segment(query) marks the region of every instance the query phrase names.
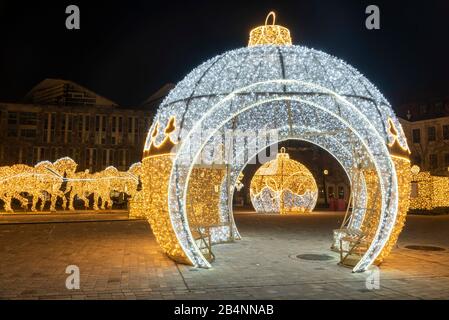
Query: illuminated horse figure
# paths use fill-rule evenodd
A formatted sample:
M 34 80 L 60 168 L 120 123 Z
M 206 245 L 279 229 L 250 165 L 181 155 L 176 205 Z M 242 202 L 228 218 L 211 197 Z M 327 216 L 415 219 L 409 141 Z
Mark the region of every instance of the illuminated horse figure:
M 1 166 L 0 169 L 0 201 L 4 203 L 4 207 L 6 212 L 12 211 L 12 208 L 10 207 L 10 203 L 7 200 L 5 195 L 6 191 L 5 187 L 3 182 L 9 174 L 10 170 L 10 167 L 8 166 Z
M 69 199 L 67 204 L 69 210 L 75 210 L 73 204 L 75 197 L 77 197 L 82 200 L 83 200 L 85 209 L 89 207 L 89 201 L 86 195 L 85 189 L 86 179 L 91 177 L 88 172 L 76 172 L 77 167 L 77 163 L 72 159 L 68 157 L 64 157 L 54 162 L 52 169 L 63 179 L 66 184 L 64 193 L 68 195 Z
M 3 169 L 4 173 L 4 176 L 1 181 L 2 191 L 2 199 L 5 203 L 5 210 L 12 212 L 12 200 L 15 199 L 19 201 L 22 208 L 27 209 L 29 202 L 28 198 L 22 195 L 25 193 L 32 196 L 37 199 L 32 204 L 31 210 L 36 212 L 36 205 L 39 195 L 35 188 L 37 182 L 34 178 L 34 168 L 28 166 L 23 164 L 17 164 Z
M 96 188 L 94 190 L 94 210 L 100 210 L 110 209 L 112 204 L 111 193 L 113 191 L 126 194 L 133 198 L 137 192 L 139 181 L 139 177 L 138 177 L 141 166 L 140 164 L 135 164 L 126 172 L 122 172 L 111 166 L 98 173 L 94 174 L 95 184 Z M 100 203 L 100 198 L 101 200 L 101 206 Z
M 115 178 L 111 180 L 112 184 L 111 185 L 111 190 L 118 192 L 124 193 L 133 198 L 138 191 L 139 187 L 139 182 L 141 170 L 141 163 L 136 163 L 131 165 L 127 172 L 123 172 L 117 171 Z
M 2 200 L 4 204 L 5 211 L 10 212 L 14 212 L 11 205 L 13 197 L 14 198 L 20 201 L 23 208 L 25 209 L 28 204 L 28 200 L 20 195 L 15 193 L 10 189 L 11 179 L 14 174 L 12 167 L 7 166 L 0 167 L 0 200 Z
M 67 204 L 66 193 L 61 190 L 64 180 L 63 176 L 61 176 L 55 166 L 51 162 L 47 161 L 42 161 L 35 165 L 35 178 L 39 180 L 39 188 L 40 194 L 39 198 L 41 199 L 40 211 L 42 211 L 47 201 L 51 202 L 50 203 L 50 211 L 56 211 L 56 203 L 58 198 L 62 199 L 62 208 L 65 209 Z M 33 200 L 34 203 L 34 197 Z
M 127 193 L 131 198 L 132 199 L 134 199 L 137 195 L 141 189 L 142 162 L 138 162 L 131 165 L 128 170 L 127 173 L 131 179 L 126 180 L 125 189 L 123 192 Z
M 69 202 L 69 210 L 74 210 L 73 204 L 75 197 L 83 201 L 84 205 L 84 208 L 88 209 L 90 205 L 89 196 L 94 193 L 95 187 L 93 182 L 93 178 L 88 169 L 84 170 L 86 171 L 80 172 L 76 172 L 71 176 L 67 176 L 67 187 L 70 191 Z
M 109 166 L 104 170 L 100 172 L 93 174 L 93 181 L 89 185 L 93 187 L 92 192 L 94 196 L 93 209 L 96 210 L 100 210 L 110 209 L 112 205 L 111 193 L 112 189 L 112 185 L 114 185 L 117 178 L 118 180 L 119 172 L 114 166 Z M 101 200 L 101 206 L 100 203 L 100 198 Z
M 142 190 L 142 174 L 143 172 L 142 167 L 142 163 L 138 162 L 130 166 L 127 173 L 136 181 L 128 181 L 127 186 L 128 184 L 127 190 L 124 191 L 131 197 L 129 201 L 129 213 L 130 217 L 141 218 L 146 216 L 145 210 L 141 210 L 144 202 L 144 193 Z

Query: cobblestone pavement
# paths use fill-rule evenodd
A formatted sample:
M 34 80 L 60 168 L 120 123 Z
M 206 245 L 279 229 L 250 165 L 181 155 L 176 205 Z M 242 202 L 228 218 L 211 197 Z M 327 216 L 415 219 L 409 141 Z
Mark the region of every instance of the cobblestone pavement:
M 213 248 L 217 257 L 211 270 L 198 269 L 175 264 L 161 252 L 145 220 L 0 225 L 0 299 L 7 299 L 449 299 L 449 216 L 426 217 L 410 215 L 397 247 L 380 269 L 380 290 L 367 290 L 366 277 L 371 273 L 353 274 L 349 269 L 337 265 L 337 255 L 329 250 L 333 229 L 338 227 L 343 217 L 341 213 L 315 213 L 309 216 L 257 216 L 253 214 L 237 214 L 236 221 L 244 239 L 231 244 L 218 245 Z M 65 286 L 66 275 L 65 270 L 68 265 L 78 265 L 81 275 L 81 290 L 68 290 Z M 433 245 L 443 247 L 445 251 L 428 252 L 406 249 L 405 245 Z M 296 256 L 302 254 L 327 254 L 331 260 L 323 261 L 300 260 Z

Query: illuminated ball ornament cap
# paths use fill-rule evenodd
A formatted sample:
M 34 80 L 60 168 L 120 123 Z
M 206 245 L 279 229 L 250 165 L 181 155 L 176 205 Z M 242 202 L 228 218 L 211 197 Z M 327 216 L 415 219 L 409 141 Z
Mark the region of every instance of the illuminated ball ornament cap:
M 275 143 L 292 139 L 310 142 L 328 151 L 341 165 L 352 182 L 359 174 L 355 168 L 372 171 L 375 188 L 361 179 L 353 197 L 355 204 L 348 228 L 363 230 L 370 224 L 369 244 L 353 271 L 363 271 L 386 254 L 402 228 L 408 206 L 407 188 L 410 174 L 409 151 L 405 135 L 392 107 L 379 90 L 363 75 L 344 61 L 320 51 L 292 44 L 288 31 L 269 23 L 267 18 L 266 25 L 252 30 L 248 47 L 228 51 L 210 59 L 191 71 L 169 94 L 160 105 L 146 141 L 143 165 L 147 170 L 148 188 L 146 200 L 155 210 L 152 227 L 160 244 L 171 257 L 178 261 L 186 261 L 195 266 L 208 268 L 210 264 L 199 249 L 191 232 L 188 211 L 189 188 L 196 164 L 212 165 L 218 159 L 229 159 L 227 175 L 219 191 L 220 195 L 219 207 L 220 221 L 233 221 L 232 207 L 229 200 L 233 195 L 239 174 L 255 155 Z M 276 133 L 266 139 L 249 138 L 226 149 L 226 143 L 217 139 L 229 132 L 252 132 L 257 134 L 268 131 Z M 212 239 L 226 240 L 227 228 L 223 227 L 220 234 L 212 233 Z M 377 210 L 367 210 L 367 205 L 375 202 Z M 175 143 L 176 151 L 170 154 L 168 149 Z M 275 31 L 275 36 L 268 35 L 268 30 Z M 233 235 L 239 233 L 234 225 Z M 230 153 L 236 156 L 227 158 Z M 370 192 L 377 189 L 382 192 Z
M 264 45 L 268 44 L 283 45 L 292 45 L 292 39 L 291 41 L 290 31 L 286 28 L 282 26 L 275 24 L 276 17 L 275 12 L 271 11 L 267 16 L 265 21 L 265 25 L 254 28 L 250 33 L 250 37 L 249 41 L 248 46 Z M 269 18 L 272 18 L 272 24 L 268 24 Z
M 250 192 L 252 204 L 258 213 L 272 213 L 289 214 L 308 213 L 312 211 L 316 204 L 318 193 L 318 189 L 312 173 L 302 164 L 294 160 L 290 159 L 289 154 L 285 152 L 285 148 L 281 148 L 275 159 L 263 164 L 256 172 L 251 181 Z

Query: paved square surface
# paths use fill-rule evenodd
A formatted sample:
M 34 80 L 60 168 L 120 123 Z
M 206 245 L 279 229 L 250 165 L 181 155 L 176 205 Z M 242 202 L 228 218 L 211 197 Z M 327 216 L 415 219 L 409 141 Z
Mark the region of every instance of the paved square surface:
M 236 221 L 244 239 L 235 243 L 213 246 L 217 257 L 212 269 L 206 270 L 175 264 L 161 252 L 146 221 L 115 221 L 0 225 L 0 299 L 7 299 L 449 299 L 449 216 L 424 217 L 420 216 L 409 216 L 398 246 L 380 268 L 380 289 L 370 291 L 365 284 L 369 273 L 353 274 L 350 269 L 337 265 L 337 255 L 329 250 L 332 238 L 332 230 L 339 227 L 343 217 L 341 213 L 318 212 L 308 216 L 263 216 L 245 213 L 237 214 Z M 81 280 L 80 290 L 67 290 L 65 284 L 67 275 L 65 271 L 68 265 L 76 265 L 80 268 Z M 441 247 L 447 250 L 434 252 L 410 250 L 405 245 L 432 245 Z M 303 260 L 295 257 L 302 254 L 327 254 L 330 260 L 318 261 Z

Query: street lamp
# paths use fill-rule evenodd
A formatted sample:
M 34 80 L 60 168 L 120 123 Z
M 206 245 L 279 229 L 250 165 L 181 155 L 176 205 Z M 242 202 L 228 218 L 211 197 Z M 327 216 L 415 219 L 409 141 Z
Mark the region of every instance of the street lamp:
M 325 205 L 327 208 L 328 204 L 327 194 L 326 181 L 326 177 L 329 173 L 330 172 L 326 169 L 324 169 L 323 172 L 323 181 L 324 197 Z
M 413 165 L 410 170 L 412 171 L 410 172 L 414 175 L 417 175 L 420 171 L 420 167 L 416 165 Z M 448 170 L 449 172 L 449 168 L 448 166 Z

